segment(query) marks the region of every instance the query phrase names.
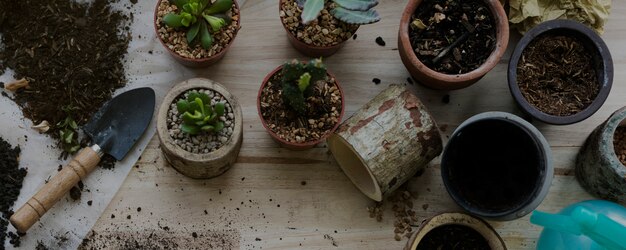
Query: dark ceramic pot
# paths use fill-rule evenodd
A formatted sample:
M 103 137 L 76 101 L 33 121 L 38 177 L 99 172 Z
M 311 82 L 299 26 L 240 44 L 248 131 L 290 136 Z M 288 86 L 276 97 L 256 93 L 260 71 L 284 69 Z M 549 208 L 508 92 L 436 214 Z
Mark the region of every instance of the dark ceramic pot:
M 534 118 L 543 122 L 558 125 L 565 125 L 579 122 L 586 119 L 595 113 L 603 104 L 608 96 L 612 86 L 614 70 L 612 58 L 607 46 L 601 38 L 592 30 L 584 25 L 574 21 L 566 20 L 552 20 L 540 24 L 526 33 L 518 43 L 511 57 L 508 67 L 508 82 L 510 91 L 517 104 L 523 111 Z M 587 50 L 593 52 L 593 60 L 600 86 L 598 94 L 590 105 L 580 112 L 569 116 L 557 116 L 545 113 L 541 111 L 527 101 L 521 92 L 517 80 L 517 66 L 524 50 L 528 45 L 538 37 L 543 35 L 559 35 L 575 37 L 584 45 Z

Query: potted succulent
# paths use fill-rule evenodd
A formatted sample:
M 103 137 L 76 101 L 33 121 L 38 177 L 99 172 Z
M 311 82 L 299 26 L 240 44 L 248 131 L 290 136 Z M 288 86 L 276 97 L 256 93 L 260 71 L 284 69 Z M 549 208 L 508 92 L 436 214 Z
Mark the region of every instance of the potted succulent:
M 541 121 L 552 124 L 562 125 L 576 123 L 589 117 L 601 107 L 608 96 L 611 89 L 614 72 L 612 58 L 608 48 L 601 38 L 592 30 L 586 26 L 577 22 L 569 20 L 554 20 L 540 24 L 526 33 L 519 42 L 512 55 L 508 67 L 508 82 L 511 93 L 518 105 L 524 112 Z
M 502 112 L 486 112 L 474 116 L 462 123 L 453 133 L 444 150 L 441 162 L 441 173 L 445 187 L 452 198 L 457 204 L 471 214 L 485 218 L 496 220 L 513 220 L 524 216 L 536 208 L 544 199 L 550 188 L 554 172 L 550 146 L 544 137 L 534 126 L 517 116 Z
M 243 139 L 243 120 L 240 105 L 233 95 L 220 84 L 207 79 L 193 78 L 178 84 L 167 93 L 160 107 L 157 119 L 157 132 L 161 147 L 166 159 L 176 169 L 184 175 L 194 178 L 209 178 L 217 176 L 225 172 L 236 161 Z
M 271 136 L 282 146 L 290 149 L 301 150 L 312 148 L 322 141 L 338 128 L 344 113 L 344 95 L 338 82 L 334 76 L 326 70 L 326 66 L 322 63 L 321 59 L 315 59 L 305 63 L 295 60 L 278 67 L 266 76 L 258 92 L 257 105 L 259 115 L 263 125 Z
M 352 37 L 360 25 L 375 23 L 380 20 L 380 16 L 373 8 L 378 4 L 378 0 L 280 0 L 279 9 L 280 18 L 283 25 L 288 34 L 288 38 L 293 47 L 305 55 L 312 57 L 327 57 L 338 51 L 348 39 Z
M 173 57 L 183 65 L 191 67 L 206 67 L 220 60 L 224 55 L 233 42 L 240 27 L 240 12 L 236 1 L 230 0 L 158 0 L 154 17 L 154 25 L 158 39 Z
M 503 250 L 507 249 L 505 243 L 498 234 L 488 223 L 481 219 L 462 213 L 442 213 L 429 218 L 422 222 L 417 231 L 410 237 L 404 250 L 420 250 L 443 249 L 484 249 Z
M 402 15 L 398 37 L 398 43 L 401 60 L 411 75 L 422 84 L 434 89 L 451 90 L 467 87 L 479 80 L 496 65 L 506 50 L 509 38 L 508 19 L 499 1 L 483 0 L 413 0 L 408 3 Z

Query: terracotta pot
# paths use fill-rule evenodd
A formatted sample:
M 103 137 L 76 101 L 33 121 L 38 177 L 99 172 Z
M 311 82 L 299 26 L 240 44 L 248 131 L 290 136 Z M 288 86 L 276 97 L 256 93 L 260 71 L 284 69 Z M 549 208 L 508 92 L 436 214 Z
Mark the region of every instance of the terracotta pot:
M 280 18 L 283 26 L 287 34 L 288 39 L 292 46 L 301 53 L 309 57 L 318 58 L 322 57 L 325 58 L 330 56 L 334 54 L 342 47 L 343 47 L 347 40 L 344 41 L 335 45 L 322 47 L 318 46 L 310 45 L 304 42 L 299 40 L 297 37 L 293 35 L 285 25 L 282 18 Z M 279 5 L 279 12 L 281 11 L 281 7 L 285 0 L 280 0 Z
M 623 177 L 626 172 L 626 167 L 621 163 L 616 154 L 613 142 L 614 135 L 617 127 L 626 126 L 626 107 L 623 107 L 611 115 L 605 122 L 600 125 L 592 132 L 579 152 L 576 161 L 576 176 L 581 184 L 587 191 L 596 196 L 601 198 L 626 204 L 626 179 Z
M 262 115 L 261 108 L 261 98 L 262 92 L 266 85 L 273 75 L 283 69 L 283 64 L 269 73 L 265 78 L 258 92 L 257 99 L 257 110 L 263 126 L 273 139 L 282 147 L 293 150 L 304 150 L 312 148 L 323 141 L 335 131 L 339 126 L 343 117 L 345 108 L 345 101 L 344 94 L 340 85 L 336 77 L 329 71 L 327 71 L 328 77 L 335 79 L 336 85 L 341 95 L 341 111 L 338 120 L 337 124 L 329 131 L 323 136 L 317 140 L 303 143 L 299 143 L 291 142 L 285 140 L 281 138 L 269 128 L 268 124 L 267 124 Z
M 167 161 L 176 169 L 181 173 L 189 177 L 201 179 L 211 178 L 222 174 L 230 168 L 235 163 L 241 147 L 243 139 L 243 120 L 241 108 L 239 103 L 231 93 L 227 91 L 225 87 L 218 83 L 208 79 L 198 78 L 193 78 L 178 84 L 171 89 L 165 97 L 159 109 L 157 119 L 157 132 L 160 143 L 161 149 Z M 170 106 L 180 95 L 192 89 L 210 89 L 219 93 L 229 102 L 234 114 L 234 127 L 233 132 L 227 142 L 218 149 L 210 153 L 202 154 L 192 153 L 183 149 L 177 145 L 169 134 L 167 125 L 167 117 Z
M 498 234 L 488 223 L 481 219 L 462 213 L 442 213 L 429 218 L 424 221 L 413 235 L 409 239 L 403 250 L 415 250 L 426 234 L 438 227 L 446 225 L 459 225 L 466 226 L 473 229 L 484 237 L 492 250 L 507 250 L 506 246 L 504 242 Z
M 238 32 L 241 28 L 240 24 L 241 22 L 241 12 L 237 3 L 237 1 L 233 1 L 236 9 L 239 14 L 238 20 L 232 20 L 237 23 L 237 27 L 230 42 L 218 53 L 210 57 L 197 59 L 187 58 L 180 55 L 174 51 L 170 49 L 167 45 L 161 38 L 159 34 L 157 24 L 158 12 L 158 8 L 162 0 L 158 0 L 154 13 L 154 18 L 153 23 L 155 30 L 156 36 L 160 42 L 166 49 L 173 58 L 181 64 L 188 67 L 195 68 L 200 68 L 207 67 L 217 62 L 223 58 L 228 50 L 234 42 L 235 39 Z
M 401 20 L 398 37 L 398 46 L 401 59 L 403 63 L 409 72 L 417 81 L 430 88 L 444 90 L 453 90 L 467 87 L 475 83 L 497 65 L 507 48 L 509 37 L 509 32 L 508 19 L 499 0 L 484 0 L 490 10 L 496 25 L 496 44 L 494 49 L 491 54 L 481 66 L 470 72 L 455 75 L 440 73 L 429 68 L 420 61 L 415 54 L 409 38 L 409 27 L 413 13 L 422 2 L 422 0 L 411 0 L 405 8 Z
M 444 150 L 441 162 L 441 173 L 444 185 L 452 198 L 457 204 L 471 214 L 492 220 L 513 220 L 524 216 L 536 208 L 546 196 L 550 188 L 554 172 L 550 145 L 538 129 L 518 116 L 503 112 L 486 112 L 474 116 L 465 121 L 454 131 Z
M 508 81 L 510 92 L 520 108 L 526 113 L 543 122 L 559 125 L 564 125 L 579 122 L 589 117 L 597 111 L 603 104 L 608 96 L 612 86 L 614 70 L 612 58 L 608 48 L 600 36 L 584 25 L 574 21 L 566 20 L 552 20 L 540 24 L 526 33 L 518 43 L 510 59 L 508 69 Z M 599 93 L 591 104 L 586 108 L 580 112 L 570 116 L 557 116 L 548 114 L 541 111 L 529 103 L 520 91 L 517 81 L 517 65 L 525 48 L 536 38 L 545 34 L 555 34 L 575 37 L 584 45 L 587 50 L 592 52 L 600 87 Z

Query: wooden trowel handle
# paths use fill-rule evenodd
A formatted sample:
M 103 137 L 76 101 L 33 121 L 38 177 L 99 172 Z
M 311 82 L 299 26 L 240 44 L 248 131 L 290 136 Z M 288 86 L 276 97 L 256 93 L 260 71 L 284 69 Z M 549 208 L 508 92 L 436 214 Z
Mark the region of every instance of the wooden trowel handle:
M 46 184 L 29 200 L 10 217 L 10 222 L 20 233 L 24 233 L 36 222 L 59 200 L 73 187 L 82 179 L 95 169 L 101 158 L 99 153 L 99 149 L 96 145 L 94 148 L 84 148 L 73 158 L 71 162 L 58 173 Z

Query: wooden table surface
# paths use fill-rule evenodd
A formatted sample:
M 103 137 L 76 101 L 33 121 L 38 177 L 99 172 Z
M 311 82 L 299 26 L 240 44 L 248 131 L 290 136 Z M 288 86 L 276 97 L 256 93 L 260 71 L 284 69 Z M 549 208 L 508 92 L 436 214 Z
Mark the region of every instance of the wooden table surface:
M 269 71 L 290 58 L 305 59 L 289 45 L 278 16 L 278 1 L 246 1 L 242 9 L 242 29 L 226 57 L 217 65 L 196 72 L 198 76 L 210 78 L 224 84 L 241 102 L 244 115 L 244 141 L 237 163 L 224 175 L 208 180 L 192 180 L 178 173 L 164 161 L 157 138 L 153 138 L 141 158 L 93 229 L 99 238 L 109 238 L 105 246 L 114 246 L 120 242 L 138 241 L 142 244 L 176 244 L 180 247 L 252 249 L 400 249 L 407 241 L 394 241 L 393 225 L 394 217 L 388 204 L 382 222 L 369 218 L 366 208 L 374 203 L 354 187 L 338 166 L 324 144 L 305 152 L 295 152 L 279 148 L 262 127 L 256 111 L 256 95 L 262 80 Z M 507 88 L 506 70 L 510 53 L 520 36 L 513 32 L 508 51 L 498 65 L 478 83 L 468 88 L 451 92 L 433 91 L 418 85 L 407 85 L 408 73 L 401 62 L 397 49 L 397 34 L 400 15 L 407 1 L 383 0 L 377 9 L 382 15 L 382 22 L 360 27 L 357 40 L 351 40 L 335 55 L 326 59 L 329 69 L 336 74 L 346 93 L 346 118 L 392 83 L 405 84 L 419 96 L 437 120 L 445 140 L 462 121 L 476 114 L 487 111 L 502 111 L 520 114 Z M 588 134 L 614 111 L 626 104 L 626 29 L 626 1 L 613 1 L 612 12 L 603 37 L 611 51 L 615 66 L 615 78 L 610 95 L 603 107 L 592 117 L 575 125 L 555 126 L 533 122 L 550 142 L 554 159 L 555 175 L 550 192 L 538 209 L 554 213 L 569 204 L 592 198 L 577 182 L 573 171 L 575 156 Z M 424 174 L 409 181 L 409 189 L 418 196 L 414 201 L 418 217 L 425 218 L 444 211 L 460 211 L 447 194 L 440 178 L 440 161 L 437 157 L 429 165 Z M 517 220 L 506 222 L 490 222 L 511 249 L 534 249 L 541 228 L 530 224 L 527 216 Z M 379 35 L 387 42 L 385 47 L 378 46 L 374 41 Z M 444 104 L 441 100 L 445 94 L 450 94 L 450 104 Z M 378 86 L 371 82 L 373 77 L 383 80 Z

